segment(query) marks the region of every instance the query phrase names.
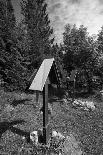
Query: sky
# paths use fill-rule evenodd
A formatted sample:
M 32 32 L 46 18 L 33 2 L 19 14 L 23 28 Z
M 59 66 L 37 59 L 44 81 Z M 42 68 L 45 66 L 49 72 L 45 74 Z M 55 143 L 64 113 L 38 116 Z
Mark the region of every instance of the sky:
M 87 28 L 90 35 L 95 34 L 97 34 L 99 30 L 100 30 L 103 25 L 103 0 L 46 0 L 47 4 L 48 4 L 48 8 L 47 9 L 51 23 L 52 28 L 53 26 L 55 37 L 56 35 L 56 40 L 58 43 L 62 42 L 63 37 L 62 33 L 64 32 L 64 28 L 66 24 L 76 24 L 78 28 L 81 25 L 85 25 L 83 26 L 87 27 Z M 20 10 L 20 6 L 19 4 L 21 0 L 12 0 L 15 11 L 15 13 L 18 21 L 21 17 Z

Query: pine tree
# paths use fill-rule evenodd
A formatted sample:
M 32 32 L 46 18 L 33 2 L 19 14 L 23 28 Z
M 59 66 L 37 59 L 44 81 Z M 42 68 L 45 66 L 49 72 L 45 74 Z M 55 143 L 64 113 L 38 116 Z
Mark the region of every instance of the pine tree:
M 4 0 L 0 1 L 0 35 L 4 40 L 6 43 L 8 38 L 9 40 L 12 38 L 12 34 L 14 33 L 12 33 L 14 29 L 15 25 L 15 20 L 14 11 L 12 5 L 11 0 L 5 0 L 3 1 Z
M 47 5 L 44 1 L 45 0 L 30 0 L 24 1 L 22 0 L 22 13 L 24 16 L 24 23 L 26 27 L 27 32 L 28 46 L 28 56 L 30 60 L 30 64 L 29 67 L 32 68 L 37 68 L 40 64 L 43 59 L 43 58 L 48 57 L 49 54 L 50 56 L 50 49 L 53 42 L 53 39 L 49 39 L 52 38 L 53 30 L 50 26 L 50 21 L 48 17 L 48 15 L 46 11 Z
M 23 58 L 21 54 L 19 49 L 16 44 L 17 40 L 16 42 L 15 31 L 15 25 L 16 25 L 14 13 L 13 7 L 11 1 L 12 0 L 6 0 L 4 1 L 0 1 L 0 20 L 1 18 L 0 27 L 0 72 L 1 76 L 3 79 L 6 85 L 4 86 L 11 88 L 11 86 L 16 89 L 22 87 L 22 85 L 26 85 L 24 83 L 25 70 L 27 69 L 20 63 L 23 61 Z

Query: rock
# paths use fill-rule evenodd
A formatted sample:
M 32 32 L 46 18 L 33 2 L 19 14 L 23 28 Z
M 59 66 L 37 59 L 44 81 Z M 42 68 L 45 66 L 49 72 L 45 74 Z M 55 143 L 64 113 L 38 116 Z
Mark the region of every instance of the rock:
M 86 111 L 88 111 L 90 110 L 86 107 L 84 107 L 85 112 Z
M 73 103 L 74 106 L 74 104 L 78 105 L 81 104 L 77 101 L 79 100 L 75 100 Z
M 38 131 L 34 131 L 30 133 L 30 137 L 31 141 L 35 143 L 37 146 L 38 140 Z
M 56 138 L 61 140 L 65 138 L 65 136 L 63 136 L 60 132 L 54 131 L 52 131 L 52 137 L 56 137 Z
M 95 107 L 93 102 L 87 101 L 86 100 L 86 104 L 89 109 L 94 110 L 95 110 Z
M 88 111 L 89 109 L 94 110 L 95 110 L 95 106 L 93 102 L 91 101 L 86 101 L 76 100 L 73 102 L 73 106 L 74 105 L 80 106 L 85 108 L 83 109 Z
M 64 103 L 68 103 L 67 99 L 64 98 L 63 101 Z
M 56 137 L 57 135 L 57 131 L 54 131 L 53 129 L 52 133 L 52 137 Z

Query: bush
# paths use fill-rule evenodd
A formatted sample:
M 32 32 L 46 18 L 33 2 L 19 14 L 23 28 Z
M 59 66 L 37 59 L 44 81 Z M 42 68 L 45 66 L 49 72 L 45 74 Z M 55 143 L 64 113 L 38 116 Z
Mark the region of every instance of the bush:
M 103 96 L 101 92 L 99 91 L 98 90 L 94 96 L 95 101 L 98 102 L 103 102 Z

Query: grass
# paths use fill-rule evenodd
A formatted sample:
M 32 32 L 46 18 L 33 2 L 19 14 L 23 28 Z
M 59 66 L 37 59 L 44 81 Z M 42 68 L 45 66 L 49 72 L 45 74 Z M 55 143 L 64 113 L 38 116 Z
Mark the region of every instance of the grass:
M 53 109 L 52 118 L 51 116 L 49 117 L 51 121 L 51 128 L 57 130 L 65 135 L 69 135 L 70 133 L 75 136 L 75 137 L 79 143 L 81 148 L 85 153 L 87 155 L 98 155 L 103 154 L 103 109 L 102 98 L 100 94 L 99 93 L 96 95 L 94 95 L 88 99 L 90 100 L 92 98 L 95 103 L 96 107 L 96 110 L 90 112 L 81 110 L 80 108 L 75 109 L 69 101 L 67 104 L 61 101 L 51 100 L 51 104 Z M 27 131 L 31 131 L 36 130 L 42 127 L 42 114 L 40 114 L 40 108 L 42 105 L 42 98 L 40 95 L 40 102 L 39 104 L 35 103 L 35 94 L 29 94 L 17 92 L 5 92 L 2 90 L 0 90 L 0 121 L 8 120 L 6 121 L 8 121 L 16 119 L 23 119 L 27 122 L 26 123 L 22 125 L 18 125 L 17 127 L 23 130 Z M 11 152 L 15 154 L 17 153 L 20 148 L 22 143 L 21 137 L 9 131 L 6 131 L 0 140 L 0 151 Z M 9 110 L 11 109 L 10 105 L 14 99 L 18 100 L 23 99 L 29 99 L 23 104 L 19 104 L 13 108 L 15 109 L 13 110 Z

